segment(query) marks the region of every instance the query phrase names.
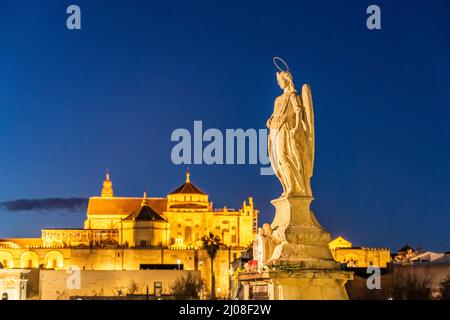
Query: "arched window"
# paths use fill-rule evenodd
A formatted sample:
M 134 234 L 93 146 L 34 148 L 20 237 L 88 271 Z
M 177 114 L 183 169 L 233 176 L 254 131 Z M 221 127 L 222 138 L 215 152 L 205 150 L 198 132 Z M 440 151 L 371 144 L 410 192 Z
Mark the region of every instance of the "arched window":
M 44 266 L 48 269 L 62 269 L 64 266 L 64 257 L 62 253 L 58 251 L 49 251 L 45 257 Z
M 5 269 L 9 268 L 13 268 L 13 256 L 10 252 L 2 251 L 4 252 L 0 252 L 0 263 L 1 263 L 3 268 Z
M 25 251 L 20 257 L 20 267 L 23 268 L 39 268 L 39 258 L 36 252 L 30 251 Z

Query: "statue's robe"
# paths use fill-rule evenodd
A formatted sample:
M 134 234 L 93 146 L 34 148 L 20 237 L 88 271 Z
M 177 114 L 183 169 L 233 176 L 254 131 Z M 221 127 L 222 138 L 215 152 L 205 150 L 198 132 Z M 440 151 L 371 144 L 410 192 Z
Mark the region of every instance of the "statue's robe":
M 276 98 L 274 105 L 274 111 L 270 120 L 269 127 L 270 131 L 268 144 L 269 157 L 274 171 L 283 186 L 283 195 L 292 194 L 310 196 L 311 192 L 309 174 L 310 166 L 308 138 L 309 129 L 306 124 L 305 117 L 305 111 L 303 107 L 301 98 L 296 91 L 291 92 L 286 92 Z M 296 127 L 296 121 L 297 113 L 300 118 L 298 128 L 295 133 L 291 131 Z

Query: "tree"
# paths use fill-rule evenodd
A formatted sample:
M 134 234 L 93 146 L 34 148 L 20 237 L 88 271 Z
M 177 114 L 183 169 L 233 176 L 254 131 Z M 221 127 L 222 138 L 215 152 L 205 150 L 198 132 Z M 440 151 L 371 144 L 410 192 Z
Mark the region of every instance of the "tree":
M 132 280 L 129 285 L 127 289 L 128 292 L 126 292 L 130 295 L 133 295 L 139 292 L 139 287 L 137 283 L 133 280 Z
M 208 233 L 208 234 L 202 237 L 203 248 L 206 250 L 208 255 L 210 259 L 211 269 L 211 299 L 215 299 L 215 284 L 214 263 L 214 259 L 220 247 L 220 242 L 221 240 L 219 236 L 211 232 Z
M 429 280 L 425 279 L 413 274 L 404 274 L 397 272 L 393 274 L 390 286 L 390 296 L 395 300 L 427 300 L 431 298 L 431 290 L 429 286 Z
M 175 299 L 189 299 L 187 300 L 199 299 L 201 290 L 202 291 L 205 286 L 203 281 L 197 277 L 195 277 L 193 273 L 189 272 L 186 277 L 182 277 L 177 279 L 174 283 L 171 288 L 171 292 Z
M 443 300 L 450 300 L 450 275 L 448 275 L 444 280 L 440 282 L 440 295 L 441 293 L 440 299 Z

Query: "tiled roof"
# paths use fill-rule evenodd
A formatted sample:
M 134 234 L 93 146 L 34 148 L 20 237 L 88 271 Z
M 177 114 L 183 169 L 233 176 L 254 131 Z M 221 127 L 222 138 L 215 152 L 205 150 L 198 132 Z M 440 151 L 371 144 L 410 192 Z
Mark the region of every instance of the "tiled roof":
M 205 195 L 207 194 L 190 182 L 185 182 L 185 183 L 169 194 L 200 194 Z
M 147 205 L 143 205 L 140 210 L 135 213 L 132 214 L 127 217 L 126 220 L 143 221 L 166 221 L 164 218 Z
M 22 247 L 23 246 L 38 246 L 42 245 L 42 239 L 40 238 L 2 238 L 1 240 L 0 238 L 0 243 L 3 243 L 10 242 Z
M 134 213 L 140 210 L 143 199 L 142 197 L 133 198 L 119 197 L 106 198 L 98 197 L 91 197 L 89 201 L 87 213 L 89 215 L 129 215 Z M 167 198 L 149 198 L 148 201 L 150 208 L 154 210 L 157 214 L 161 214 L 162 212 L 166 211 L 167 207 Z

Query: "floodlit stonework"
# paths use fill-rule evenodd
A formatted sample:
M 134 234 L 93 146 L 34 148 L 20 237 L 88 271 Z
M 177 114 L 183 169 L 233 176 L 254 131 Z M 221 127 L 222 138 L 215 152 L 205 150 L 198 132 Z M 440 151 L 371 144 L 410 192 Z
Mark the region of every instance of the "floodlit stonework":
M 342 237 L 338 237 L 328 243 L 329 247 L 334 259 L 349 268 L 366 268 L 370 266 L 374 266 L 382 268 L 387 268 L 389 263 L 391 262 L 390 250 L 386 248 L 356 247 L 352 247 L 352 243 Z
M 100 270 L 80 271 L 79 276 L 82 280 L 79 289 L 75 286 L 71 287 L 67 287 L 67 273 L 64 271 L 44 270 L 40 272 L 41 292 L 40 299 L 45 300 L 65 300 L 86 297 L 112 297 L 110 298 L 124 297 L 131 294 L 136 295 L 144 295 L 148 294 L 156 297 L 170 294 L 171 287 L 178 278 L 186 277 L 188 273 L 192 273 L 196 278 L 200 278 L 200 271 L 168 270 L 132 270 L 124 271 Z
M 201 237 L 210 231 L 220 236 L 223 244 L 214 261 L 217 297 L 227 298 L 230 285 L 230 266 L 232 261 L 240 256 L 242 251 L 251 245 L 257 232 L 258 212 L 254 207 L 252 198 L 244 201 L 241 209 L 214 208 L 207 194 L 191 182 L 189 172 L 185 182 L 164 198 L 148 197 L 146 193 L 141 197 L 118 197 L 114 195 L 112 182 L 109 174 L 107 174 L 100 197 L 90 197 L 84 229 L 43 229 L 41 238 L 26 238 L 0 239 L 0 262 L 4 270 L 16 268 L 65 271 L 57 275 L 61 278 L 72 265 L 83 271 L 133 271 L 145 269 L 167 269 L 199 271 L 208 288 L 210 287 L 210 264 L 208 255 L 202 248 Z M 56 292 L 65 288 L 55 288 L 53 293 L 45 293 L 44 298 L 55 298 Z M 67 294 L 59 298 L 69 298 Z

